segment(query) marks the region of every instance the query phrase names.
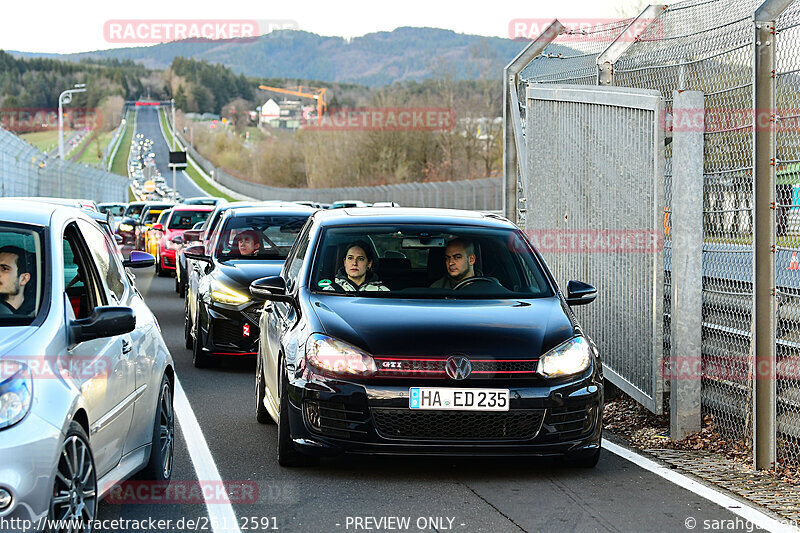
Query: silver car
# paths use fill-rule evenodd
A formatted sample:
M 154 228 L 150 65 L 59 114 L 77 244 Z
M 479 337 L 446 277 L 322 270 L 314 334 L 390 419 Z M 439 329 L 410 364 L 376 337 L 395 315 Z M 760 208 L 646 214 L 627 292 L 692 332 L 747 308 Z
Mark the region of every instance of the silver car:
M 174 428 L 173 406 L 174 365 L 156 320 L 124 269 L 152 266 L 154 258 L 137 251 L 125 262 L 110 238 L 87 214 L 75 208 L 41 203 L 0 199 L 0 459 L 0 523 L 29 526 L 42 518 L 94 520 L 99 500 L 117 483 L 142 470 L 145 479 L 168 481 L 172 472 Z

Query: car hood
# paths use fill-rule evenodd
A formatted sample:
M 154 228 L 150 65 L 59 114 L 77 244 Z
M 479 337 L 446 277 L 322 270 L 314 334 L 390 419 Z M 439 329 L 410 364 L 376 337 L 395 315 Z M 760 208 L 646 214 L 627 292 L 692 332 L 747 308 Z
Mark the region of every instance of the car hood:
M 218 270 L 217 276 L 221 279 L 226 278 L 246 289 L 249 288 L 250 283 L 255 280 L 263 277 L 279 275 L 283 266 L 284 260 L 230 260 L 223 263 L 215 263 Z
M 441 356 L 459 353 L 469 356 L 485 356 L 495 358 L 535 358 L 575 335 L 574 328 L 558 297 L 525 300 L 404 300 L 365 297 L 359 298 L 312 295 L 311 302 L 326 334 L 356 345 L 374 355 L 415 356 Z

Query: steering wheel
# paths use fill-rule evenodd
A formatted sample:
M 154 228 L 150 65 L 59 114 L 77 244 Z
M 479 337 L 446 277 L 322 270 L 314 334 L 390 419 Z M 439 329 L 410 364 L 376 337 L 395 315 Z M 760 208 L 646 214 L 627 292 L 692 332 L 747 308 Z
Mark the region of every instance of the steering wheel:
M 453 287 L 453 290 L 458 290 L 464 287 L 466 287 L 474 283 L 485 282 L 494 284 L 498 283 L 495 279 L 487 277 L 479 276 L 475 276 L 473 277 L 467 278 L 461 281 Z

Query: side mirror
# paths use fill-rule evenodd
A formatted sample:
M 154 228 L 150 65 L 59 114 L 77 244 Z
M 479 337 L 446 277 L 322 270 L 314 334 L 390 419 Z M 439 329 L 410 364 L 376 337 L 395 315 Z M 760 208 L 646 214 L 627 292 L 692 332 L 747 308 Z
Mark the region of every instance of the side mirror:
M 571 306 L 576 305 L 584 305 L 590 303 L 595 300 L 597 293 L 596 288 L 591 285 L 578 281 L 572 280 L 568 282 L 566 303 Z
M 122 245 L 124 241 L 121 235 L 115 233 L 114 235 L 114 239 L 117 245 Z
M 151 228 L 151 229 L 156 231 L 163 232 L 164 230 L 163 225 L 161 224 L 154 224 Z
M 200 241 L 201 239 L 202 230 L 193 229 L 191 230 L 186 230 L 183 234 L 183 242 L 193 242 Z
M 74 344 L 103 337 L 108 337 L 125 334 L 134 330 L 136 322 L 134 310 L 128 307 L 100 306 L 95 308 L 87 318 L 72 321 L 69 326 L 70 334 L 70 343 Z
M 188 259 L 198 260 L 203 261 L 209 261 L 209 257 L 205 255 L 205 247 L 202 245 L 195 245 L 186 248 L 183 250 L 184 256 Z
M 171 240 L 174 244 L 179 244 L 177 245 L 183 244 L 183 237 L 180 235 L 175 235 Z
M 131 252 L 129 259 L 123 261 L 123 266 L 131 268 L 144 268 L 152 266 L 155 264 L 155 257 L 148 253 L 136 250 Z
M 284 279 L 279 276 L 270 276 L 255 280 L 251 283 L 249 289 L 251 294 L 257 299 L 294 304 L 294 298 L 286 294 L 286 287 Z

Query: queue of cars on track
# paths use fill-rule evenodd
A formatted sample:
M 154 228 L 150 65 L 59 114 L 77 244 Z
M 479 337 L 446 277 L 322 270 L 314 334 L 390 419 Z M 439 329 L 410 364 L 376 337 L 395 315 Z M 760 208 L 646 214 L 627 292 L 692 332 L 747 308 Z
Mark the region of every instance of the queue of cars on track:
M 158 275 L 176 275 L 176 291 L 185 298 L 185 341 L 196 367 L 209 367 L 226 358 L 255 358 L 254 407 L 256 422 L 277 424 L 277 460 L 282 467 L 309 464 L 319 457 L 341 454 L 418 454 L 559 455 L 588 468 L 598 463 L 602 440 L 603 374 L 600 354 L 570 309 L 594 301 L 596 289 L 576 280 L 560 289 L 539 253 L 521 230 L 501 216 L 456 210 L 358 206 L 327 210 L 291 202 L 141 203 L 107 206 L 103 215 L 85 201 L 38 199 L 0 201 L 0 449 L 0 516 L 94 517 L 98 502 L 113 484 L 139 471 L 147 479 L 168 480 L 172 470 L 174 365 L 155 318 L 137 290 L 129 269 L 155 266 Z M 91 372 L 72 372 L 77 359 L 88 362 Z M 34 464 L 24 459 L 33 452 L 41 459 Z

